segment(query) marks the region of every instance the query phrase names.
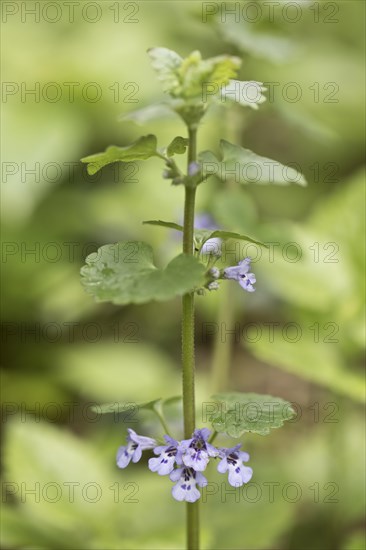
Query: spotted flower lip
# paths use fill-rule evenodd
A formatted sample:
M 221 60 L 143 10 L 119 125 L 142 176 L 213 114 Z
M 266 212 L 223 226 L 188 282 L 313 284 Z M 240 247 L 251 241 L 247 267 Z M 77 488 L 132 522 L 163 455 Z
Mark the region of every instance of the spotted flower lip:
M 182 460 L 184 465 L 195 470 L 197 473 L 205 470 L 211 456 L 212 457 L 216 457 L 219 455 L 219 451 L 207 441 L 210 434 L 210 430 L 206 428 L 195 430 L 191 439 L 185 440 L 182 441 L 180 447 L 182 454 Z
M 128 429 L 129 433 L 127 437 L 127 445 L 119 447 L 116 458 L 118 468 L 125 468 L 129 464 L 131 460 L 135 463 L 139 461 L 142 455 L 142 451 L 145 450 L 154 448 L 156 446 L 156 442 L 154 439 L 147 437 L 138 435 L 134 430 Z
M 182 464 L 181 455 L 178 449 L 179 443 L 174 439 L 167 435 L 165 435 L 164 438 L 168 445 L 159 446 L 154 449 L 154 453 L 161 456 L 149 459 L 149 468 L 152 472 L 156 472 L 160 475 L 167 475 L 171 473 L 174 467 L 175 463 Z
M 196 486 L 205 487 L 208 483 L 204 475 L 196 471 L 193 468 L 185 467 L 175 469 L 171 472 L 170 477 L 171 481 L 177 482 L 172 489 L 172 495 L 176 500 L 181 501 L 194 502 L 200 498 L 200 493 Z
M 228 267 L 224 269 L 224 277 L 227 279 L 233 279 L 239 282 L 240 286 L 245 290 L 249 292 L 254 292 L 255 290 L 253 285 L 256 281 L 255 273 L 249 273 L 250 268 L 251 258 L 247 257 L 245 259 L 239 262 L 238 266 Z
M 253 472 L 252 468 L 243 465 L 243 462 L 247 462 L 249 459 L 249 454 L 239 450 L 241 446 L 240 444 L 230 449 L 220 449 L 220 457 L 222 458 L 217 467 L 218 472 L 223 473 L 229 472 L 228 477 L 228 482 L 234 487 L 239 487 L 248 482 L 252 479 Z

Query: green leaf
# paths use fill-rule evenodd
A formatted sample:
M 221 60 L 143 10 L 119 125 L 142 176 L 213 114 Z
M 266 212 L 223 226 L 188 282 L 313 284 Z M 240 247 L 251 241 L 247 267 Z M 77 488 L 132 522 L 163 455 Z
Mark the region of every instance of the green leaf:
M 175 223 L 173 222 L 167 222 L 160 220 L 146 220 L 148 221 L 143 221 L 143 224 L 147 224 L 152 225 L 164 227 L 174 229 L 183 232 L 183 226 Z
M 207 91 L 207 98 L 213 97 L 218 94 L 222 86 L 228 84 L 231 78 L 235 76 L 241 64 L 241 60 L 237 57 L 223 55 L 203 60 L 199 51 L 194 51 L 188 57 L 184 59 L 181 66 L 178 70 L 179 77 L 182 84 L 180 96 L 187 99 L 195 97 L 202 99 Z
M 221 188 L 216 190 L 212 200 L 211 209 L 213 217 L 220 227 L 229 227 L 234 231 L 245 234 L 251 232 L 257 225 L 257 219 L 258 219 L 256 206 L 253 198 L 247 194 L 244 186 L 237 186 L 231 187 L 229 191 L 226 186 L 221 186 Z
M 224 231 L 220 230 L 216 230 L 209 233 L 209 235 L 205 237 L 203 244 L 208 240 L 214 238 L 219 238 L 223 240 L 234 239 L 238 240 L 242 240 L 267 248 L 269 247 L 266 244 L 252 238 L 252 237 L 234 232 Z
M 204 177 L 215 175 L 224 181 L 227 179 L 233 179 L 240 183 L 272 184 L 287 185 L 291 183 L 295 183 L 302 186 L 306 186 L 306 181 L 303 175 L 294 168 L 280 164 L 280 162 L 260 156 L 249 150 L 233 144 L 225 140 L 221 140 L 220 145 L 222 152 L 222 161 L 219 161 L 211 151 L 205 151 L 199 154 L 199 158 L 203 169 Z
M 148 49 L 148 53 L 152 61 L 152 66 L 158 74 L 158 79 L 163 83 L 163 90 L 170 93 L 178 87 L 180 83 L 177 74 L 177 69 L 182 65 L 183 58 L 174 51 L 163 47 L 157 47 Z
M 251 432 L 263 435 L 268 435 L 271 429 L 281 427 L 286 420 L 290 420 L 295 414 L 293 409 L 290 403 L 280 398 L 252 393 L 222 393 L 212 396 L 216 404 L 211 404 L 213 411 L 210 420 L 214 429 L 218 432 L 225 432 L 232 437 L 237 438 L 246 432 Z
M 259 108 L 258 106 L 266 101 L 266 98 L 263 94 L 266 90 L 262 82 L 254 81 L 246 81 L 230 80 L 228 84 L 220 89 L 220 103 L 225 102 L 227 100 L 235 102 L 242 106 L 248 106 L 255 110 Z
M 208 163 L 212 163 L 216 165 L 220 164 L 220 162 L 212 151 L 208 150 L 199 153 L 198 158 L 199 161 L 203 166 Z M 209 171 L 207 174 L 206 172 L 206 177 L 208 177 L 212 174 Z M 207 172 L 207 168 L 206 166 L 206 170 Z
M 167 101 L 164 103 L 156 103 L 130 112 L 126 114 L 121 114 L 118 118 L 119 121 L 131 121 L 137 124 L 141 125 L 148 122 L 158 119 L 166 118 L 170 118 L 176 116 L 174 112 Z
M 167 155 L 170 157 L 174 155 L 175 154 L 184 154 L 189 143 L 189 140 L 180 136 L 176 136 L 167 148 Z
M 131 303 L 141 304 L 153 300 L 162 301 L 167 300 L 191 291 L 197 286 L 201 286 L 204 282 L 205 267 L 195 258 L 189 255 L 181 254 L 172 260 L 165 269 L 159 269 L 154 266 L 152 248 L 145 243 L 137 241 L 132 241 L 106 245 L 102 247 L 87 257 L 86 264 L 81 270 L 82 282 L 88 292 L 96 298 L 98 302 L 108 301 L 118 305 L 125 305 Z
M 141 409 L 152 410 L 154 409 L 155 404 L 161 401 L 161 398 L 145 403 L 139 404 L 132 402 L 114 402 L 97 405 L 91 407 L 92 411 L 98 414 L 122 413 L 137 412 Z
M 203 60 L 199 51 L 192 52 L 189 56 L 184 59 L 175 52 L 166 48 L 151 48 L 148 52 L 152 60 L 152 65 L 158 74 L 158 78 L 162 81 L 164 91 L 168 92 L 173 98 L 191 99 L 196 98 L 202 103 L 203 93 L 205 86 L 209 86 L 213 93 L 207 94 L 209 97 L 218 94 L 222 85 L 228 84 L 230 79 L 235 76 L 241 64 L 241 60 L 237 57 L 225 55 L 215 57 Z
M 173 404 L 179 403 L 183 399 L 182 395 L 179 395 L 164 399 L 162 403 L 164 407 L 165 406 L 169 406 Z
M 194 240 L 199 244 L 199 248 L 208 240 L 210 239 L 212 234 L 215 230 L 209 229 L 194 229 Z
M 246 235 L 234 232 L 219 230 L 199 229 L 195 229 L 194 232 L 195 240 L 200 243 L 200 248 L 210 239 L 219 238 L 225 241 L 229 239 L 243 240 L 263 247 L 268 248 L 268 246 L 264 243 Z M 183 226 L 172 222 L 167 222 L 159 220 L 149 220 L 142 223 L 153 225 L 174 229 L 183 232 Z
M 105 152 L 95 154 L 82 158 L 81 162 L 88 164 L 87 169 L 89 174 L 92 175 L 108 164 L 121 161 L 122 162 L 129 162 L 139 160 L 145 160 L 154 156 L 158 156 L 157 149 L 157 140 L 156 135 L 151 135 L 143 136 L 130 145 L 123 147 L 111 146 L 107 148 Z

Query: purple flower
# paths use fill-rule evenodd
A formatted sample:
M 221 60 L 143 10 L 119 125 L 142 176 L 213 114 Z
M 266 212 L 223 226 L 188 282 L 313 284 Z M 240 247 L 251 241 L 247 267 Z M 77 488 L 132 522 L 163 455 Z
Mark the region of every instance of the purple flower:
M 207 442 L 210 432 L 211 431 L 206 428 L 195 430 L 191 439 L 183 440 L 180 447 L 182 454 L 182 459 L 185 466 L 192 468 L 197 472 L 204 471 L 209 461 L 209 458 L 218 456 L 219 452 L 217 449 Z
M 245 483 L 249 482 L 253 474 L 253 470 L 249 467 L 244 466 L 243 463 L 249 461 L 249 454 L 238 450 L 241 446 L 240 444 L 230 449 L 220 449 L 220 456 L 222 459 L 218 465 L 217 469 L 221 474 L 229 470 L 228 480 L 231 485 L 235 487 L 241 486 Z
M 154 453 L 161 456 L 154 458 L 149 458 L 149 469 L 154 472 L 156 472 L 160 475 L 166 475 L 171 473 L 174 467 L 175 462 L 178 464 L 182 464 L 181 458 L 178 449 L 179 443 L 168 435 L 163 436 L 169 445 L 159 446 L 154 449 Z
M 243 260 L 239 262 L 238 266 L 230 267 L 224 269 L 224 274 L 225 278 L 229 279 L 233 279 L 239 282 L 240 286 L 245 290 L 249 292 L 254 292 L 255 288 L 252 286 L 256 281 L 256 276 L 252 273 L 247 273 L 250 269 L 250 265 L 251 259 L 248 257 Z
M 172 494 L 175 499 L 179 501 L 195 502 L 200 497 L 200 493 L 197 488 L 196 484 L 200 487 L 206 486 L 208 482 L 204 475 L 196 471 L 192 468 L 182 467 L 172 471 L 170 475 L 170 479 L 177 482 L 172 489 Z
M 210 214 L 206 213 L 201 213 L 196 215 L 195 220 L 195 228 L 200 229 L 210 229 L 214 231 L 214 230 L 219 229 L 219 228 Z
M 188 175 L 190 176 L 194 176 L 198 174 L 200 172 L 201 168 L 200 164 L 198 162 L 194 161 L 190 163 L 188 167 Z
M 142 455 L 142 450 L 150 449 L 156 446 L 156 441 L 151 438 L 137 435 L 134 430 L 128 429 L 129 434 L 127 437 L 127 445 L 119 447 L 116 458 L 118 468 L 124 468 L 130 463 L 131 459 L 135 463 L 139 461 Z

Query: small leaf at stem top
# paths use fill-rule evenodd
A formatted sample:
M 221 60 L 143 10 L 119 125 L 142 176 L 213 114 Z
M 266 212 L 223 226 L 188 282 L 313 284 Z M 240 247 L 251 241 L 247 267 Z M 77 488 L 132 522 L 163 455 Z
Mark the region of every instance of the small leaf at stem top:
M 233 56 L 223 55 L 203 60 L 199 51 L 193 51 L 185 59 L 175 52 L 166 48 L 157 47 L 149 49 L 148 53 L 152 61 L 152 65 L 163 85 L 164 91 L 168 92 L 172 97 L 187 100 L 194 100 L 202 102 L 203 94 L 207 87 L 214 87 L 215 93 L 218 93 L 221 86 L 228 84 L 231 78 L 235 77 L 241 64 L 240 58 Z

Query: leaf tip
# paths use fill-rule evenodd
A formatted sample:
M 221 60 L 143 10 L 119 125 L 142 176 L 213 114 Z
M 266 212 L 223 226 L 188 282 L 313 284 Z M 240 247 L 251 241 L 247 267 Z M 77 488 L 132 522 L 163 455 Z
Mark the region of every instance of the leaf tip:
M 93 175 L 97 173 L 99 169 L 94 163 L 89 163 L 87 166 L 87 173 L 92 176 Z

